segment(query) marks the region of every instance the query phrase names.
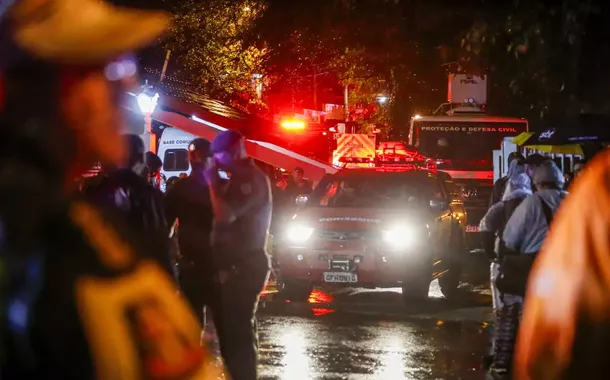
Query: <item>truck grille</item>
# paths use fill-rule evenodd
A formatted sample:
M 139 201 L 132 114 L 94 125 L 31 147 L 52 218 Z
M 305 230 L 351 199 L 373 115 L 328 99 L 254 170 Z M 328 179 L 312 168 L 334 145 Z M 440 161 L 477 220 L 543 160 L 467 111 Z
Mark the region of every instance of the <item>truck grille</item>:
M 476 199 L 480 201 L 482 201 L 489 202 L 491 195 L 492 191 L 492 187 L 486 186 L 481 186 L 476 188 L 477 190 L 477 194 Z
M 482 218 L 486 213 L 489 207 L 489 202 L 493 188 L 491 183 L 482 183 L 481 181 L 473 180 L 464 180 L 459 182 L 459 185 L 466 189 L 476 190 L 476 195 L 473 196 L 464 200 L 464 204 L 467 214 L 466 225 L 478 226 Z
M 362 240 L 373 237 L 375 235 L 374 231 L 367 230 L 355 231 L 327 230 L 321 229 L 323 230 L 317 230 L 316 235 L 315 235 L 318 239 L 330 241 L 347 241 Z
M 481 220 L 485 214 L 486 214 L 487 210 L 486 208 L 467 208 L 466 211 L 467 211 L 466 224 L 469 225 L 479 226 Z

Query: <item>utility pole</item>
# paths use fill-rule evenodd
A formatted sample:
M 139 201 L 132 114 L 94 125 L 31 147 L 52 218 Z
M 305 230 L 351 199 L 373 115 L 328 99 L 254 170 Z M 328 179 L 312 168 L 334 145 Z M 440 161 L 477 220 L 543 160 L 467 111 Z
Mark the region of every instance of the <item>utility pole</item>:
M 344 103 L 345 121 L 348 122 L 349 120 L 349 107 L 348 94 L 349 96 L 348 89 L 348 85 L 346 85 L 344 91 Z
M 171 50 L 167 50 L 165 59 L 164 63 L 160 77 L 160 82 L 162 82 L 164 80 L 166 72 L 170 57 L 171 53 Z
M 313 98 L 314 108 L 317 112 L 318 109 L 317 94 L 317 67 L 315 64 L 313 67 Z

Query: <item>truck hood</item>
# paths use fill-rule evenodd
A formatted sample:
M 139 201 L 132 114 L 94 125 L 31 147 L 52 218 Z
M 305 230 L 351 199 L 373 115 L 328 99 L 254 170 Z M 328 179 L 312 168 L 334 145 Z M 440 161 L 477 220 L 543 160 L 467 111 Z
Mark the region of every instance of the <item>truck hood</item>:
M 471 171 L 493 171 L 493 162 L 490 160 L 464 159 L 437 159 L 438 169 L 443 171 L 448 170 Z

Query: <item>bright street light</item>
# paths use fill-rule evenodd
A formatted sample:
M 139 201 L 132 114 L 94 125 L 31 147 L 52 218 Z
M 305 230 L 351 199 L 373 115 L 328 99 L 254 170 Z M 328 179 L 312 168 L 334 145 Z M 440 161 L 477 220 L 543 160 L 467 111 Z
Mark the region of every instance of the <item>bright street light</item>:
M 143 92 L 136 97 L 137 102 L 141 112 L 145 115 L 145 126 L 146 130 L 143 136 L 145 143 L 148 141 L 147 151 L 150 151 L 156 154 L 156 137 L 152 130 L 152 115 L 155 109 L 158 102 L 159 95 L 158 93 L 153 96 L 151 96 L 145 92 Z
M 141 112 L 145 115 L 149 116 L 153 113 L 158 101 L 159 95 L 158 93 L 153 96 L 151 96 L 145 93 L 140 93 L 136 98 Z
M 388 98 L 389 97 L 381 95 L 383 96 L 379 96 L 378 95 L 377 100 L 380 104 L 385 104 L 388 100 Z

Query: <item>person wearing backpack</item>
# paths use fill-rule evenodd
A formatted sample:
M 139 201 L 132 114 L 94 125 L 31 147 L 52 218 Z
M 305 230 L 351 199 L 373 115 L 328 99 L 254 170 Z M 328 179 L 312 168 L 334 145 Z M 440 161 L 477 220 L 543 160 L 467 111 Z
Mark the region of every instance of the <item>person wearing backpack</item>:
M 553 161 L 547 160 L 535 169 L 533 173 L 534 184 L 538 191 L 521 202 L 510 217 L 502 234 L 502 239 L 506 247 L 506 253 L 501 260 L 499 274 L 496 280 L 496 285 L 502 296 L 503 305 L 496 328 L 497 333 L 494 363 L 490 369 L 492 375 L 504 375 L 509 373 L 511 369 L 515 344 L 529 271 L 538 251 L 540 250 L 548 232 L 553 216 L 567 193 L 563 190 L 564 180 L 562 172 Z
M 500 261 L 507 252 L 506 248 L 502 239 L 502 234 L 505 226 L 515 209 L 520 205 L 523 200 L 532 195 L 530 178 L 523 170 L 521 172 L 509 178 L 506 184 L 506 188 L 501 201 L 493 205 L 480 222 L 481 232 L 489 236 L 490 239 L 494 239 L 493 248 L 490 248 L 488 254 L 491 260 L 490 275 L 490 282 L 492 293 L 493 306 L 495 314 L 496 321 L 500 321 L 503 308 L 501 293 L 497 288 L 495 282 L 498 276 L 500 268 Z M 497 331 L 492 340 L 492 354 L 483 358 L 483 364 L 485 368 L 490 368 L 494 365 L 495 353 L 499 348 L 496 339 Z M 513 161 L 510 166 L 517 165 L 517 161 Z

